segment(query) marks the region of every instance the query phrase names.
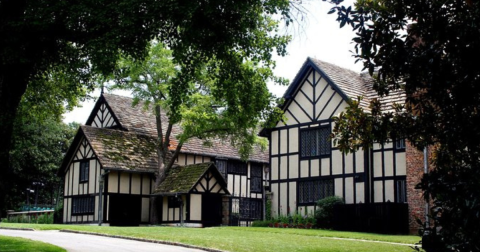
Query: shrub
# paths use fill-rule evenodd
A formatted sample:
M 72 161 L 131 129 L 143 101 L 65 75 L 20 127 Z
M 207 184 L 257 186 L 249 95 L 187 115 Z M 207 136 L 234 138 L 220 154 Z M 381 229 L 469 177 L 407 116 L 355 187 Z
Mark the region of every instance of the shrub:
M 268 220 L 262 221 L 263 220 L 257 220 L 252 222 L 252 227 L 268 227 L 270 223 L 271 225 L 272 221 Z
M 315 217 L 317 224 L 318 227 L 323 228 L 333 228 L 334 208 L 337 205 L 341 205 L 345 204 L 343 198 L 336 196 L 330 196 L 332 197 L 327 197 L 318 201 L 317 204 L 317 209 L 315 212 Z
M 37 217 L 37 219 L 36 223 L 39 224 L 53 224 L 54 214 L 42 214 Z
M 63 219 L 63 202 L 62 202 L 56 206 L 53 218 L 53 222 L 57 224 L 58 224 L 62 223 Z
M 272 203 L 271 199 L 267 199 L 265 209 L 266 212 L 265 215 L 266 220 L 271 220 L 273 219 L 271 211 L 272 207 Z

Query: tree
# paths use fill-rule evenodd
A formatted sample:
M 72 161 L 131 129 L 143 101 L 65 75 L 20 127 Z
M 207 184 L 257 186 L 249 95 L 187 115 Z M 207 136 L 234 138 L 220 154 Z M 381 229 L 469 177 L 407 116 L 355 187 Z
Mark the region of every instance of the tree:
M 150 50 L 144 61 L 136 61 L 129 57 L 120 59 L 117 69 L 111 79 L 116 84 L 112 87 L 132 91 L 134 98 L 134 107 L 141 102 L 145 109 L 151 109 L 156 119 L 157 142 L 155 148 L 158 156 L 159 166 L 155 184 L 157 186 L 163 182 L 168 171 L 173 165 L 184 143 L 193 137 L 203 139 L 206 145 L 211 140 L 218 138 L 228 141 L 239 148 L 241 156 L 246 159 L 252 150 L 253 145 L 257 142 L 257 130 L 261 121 L 266 121 L 266 116 L 272 117 L 271 111 L 274 110 L 274 98 L 268 90 L 266 83 L 270 78 L 283 83 L 283 79 L 274 77 L 272 70 L 249 61 L 244 62 L 240 67 L 226 79 L 219 79 L 221 69 L 218 66 L 218 61 L 214 59 L 204 63 L 202 70 L 180 89 L 173 81 L 177 75 L 181 74 L 182 68 L 174 63 L 171 50 L 166 49 L 164 44 L 154 41 L 151 46 Z M 172 129 L 175 125 L 181 126 L 182 132 L 178 135 L 172 135 Z M 175 141 L 176 148 L 172 153 L 169 149 L 171 141 Z M 273 25 L 272 22 L 265 25 Z M 175 102 L 181 100 L 180 104 Z
M 70 144 L 78 128 L 78 124 L 65 125 L 60 119 L 62 114 L 51 113 L 55 111 L 60 111 L 64 108 L 62 102 L 56 105 L 41 103 L 42 99 L 38 99 L 40 95 L 33 94 L 29 90 L 20 104 L 18 115 L 15 121 L 15 125 L 13 134 L 14 142 L 13 147 L 10 152 L 11 165 L 12 173 L 9 179 L 15 186 L 10 187 L 6 193 L 7 197 L 6 205 L 7 209 L 16 209 L 26 203 L 27 196 L 30 196 L 30 204 L 33 205 L 35 201 L 39 204 L 54 204 L 57 200 L 63 186 L 61 179 L 56 175 L 57 171 Z M 35 194 L 30 194 L 26 193 L 27 188 L 35 190 Z M 57 97 L 62 96 L 57 93 Z
M 3 204 L 4 189 L 8 187 L 8 153 L 11 146 L 13 123 L 20 101 L 27 88 L 28 83 L 42 80 L 52 72 L 60 72 L 77 77 L 80 81 L 71 84 L 74 89 L 80 87 L 91 87 L 93 83 L 90 73 L 97 74 L 108 74 L 112 72 L 120 54 L 129 55 L 136 59 L 140 59 L 146 55 L 146 47 L 154 37 L 172 49 L 175 60 L 182 63 L 182 72 L 176 76 L 175 87 L 182 89 L 192 76 L 195 76 L 203 62 L 213 59 L 220 60 L 222 69 L 218 74 L 220 79 L 225 78 L 239 68 L 245 59 L 254 59 L 267 67 L 271 65 L 271 53 L 274 46 L 279 54 L 285 54 L 285 41 L 283 37 L 272 35 L 270 30 L 261 29 L 268 16 L 278 14 L 284 18 L 287 23 L 291 21 L 288 0 L 248 0 L 244 1 L 216 0 L 181 1 L 173 0 L 160 1 L 150 0 L 122 0 L 113 2 L 88 0 L 82 1 L 62 1 L 50 0 L 28 1 L 0 0 L 0 138 L 3 143 L 0 148 L 0 204 Z M 268 37 L 268 40 L 257 40 L 262 37 Z M 174 103 L 180 104 L 182 100 L 175 100 Z
M 427 146 L 433 148 L 433 171 L 423 176 L 422 182 L 417 186 L 424 191 L 425 200 L 434 202 L 431 209 L 432 226 L 425 225 L 423 232 L 423 248 L 428 251 L 480 251 L 480 232 L 477 226 L 480 222 L 480 82 L 480 70 L 474 62 L 480 58 L 480 5 L 478 1 L 460 0 L 438 1 L 429 0 L 423 1 L 357 0 L 354 9 L 340 5 L 342 0 L 330 1 L 335 5 L 330 12 L 337 13 L 340 26 L 349 25 L 356 31 L 355 44 L 355 56 L 375 79 L 374 89 L 381 95 L 397 90 L 401 90 L 406 93 L 406 104 L 396 106 L 394 112 L 383 113 L 377 101 L 373 101 L 369 112 L 362 110 L 358 105 L 358 101 L 351 101 L 349 109 L 337 118 L 333 136 L 343 151 L 351 151 L 362 146 L 368 148 L 375 141 L 384 142 L 390 139 L 406 138 L 415 146 L 421 149 Z

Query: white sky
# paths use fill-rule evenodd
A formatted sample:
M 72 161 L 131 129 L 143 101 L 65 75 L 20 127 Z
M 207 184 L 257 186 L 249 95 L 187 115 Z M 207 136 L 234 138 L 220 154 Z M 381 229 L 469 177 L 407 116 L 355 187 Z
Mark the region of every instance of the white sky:
M 292 81 L 300 68 L 308 57 L 316 58 L 346 68 L 359 72 L 362 68 L 361 63 L 354 64 L 355 60 L 352 56 L 352 52 L 354 48 L 351 40 L 354 35 L 350 26 L 339 29 L 339 24 L 336 20 L 336 14 L 326 15 L 332 5 L 322 1 L 321 0 L 303 2 L 308 12 L 306 18 L 302 24 L 289 29 L 291 35 L 293 36 L 292 41 L 287 48 L 288 55 L 284 57 L 275 57 L 277 64 L 275 71 L 275 75 L 287 78 Z M 79 107 L 68 113 L 64 114 L 64 122 L 68 123 L 74 121 L 84 124 L 93 108 L 95 101 L 89 99 Z M 278 96 L 282 96 L 287 87 L 271 84 L 269 87 L 272 93 Z M 128 92 L 116 91 L 112 93 L 129 96 Z M 354 0 L 345 0 L 344 5 L 352 5 Z M 101 93 L 97 89 L 91 96 L 98 97 Z

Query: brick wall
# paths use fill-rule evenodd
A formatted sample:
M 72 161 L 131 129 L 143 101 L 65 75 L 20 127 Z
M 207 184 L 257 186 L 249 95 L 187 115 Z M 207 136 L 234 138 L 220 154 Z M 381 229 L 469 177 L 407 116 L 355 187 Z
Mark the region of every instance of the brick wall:
M 417 223 L 417 219 L 420 219 L 423 223 L 425 220 L 425 201 L 423 197 L 423 192 L 419 189 L 415 189 L 416 185 L 419 184 L 424 173 L 424 156 L 423 151 L 420 151 L 413 147 L 407 140 L 406 145 L 406 168 L 407 176 L 406 180 L 407 186 L 407 198 L 409 210 L 409 228 L 411 234 L 418 234 L 418 230 L 422 226 Z M 431 156 L 429 152 L 429 157 Z M 429 163 L 429 168 L 431 167 Z

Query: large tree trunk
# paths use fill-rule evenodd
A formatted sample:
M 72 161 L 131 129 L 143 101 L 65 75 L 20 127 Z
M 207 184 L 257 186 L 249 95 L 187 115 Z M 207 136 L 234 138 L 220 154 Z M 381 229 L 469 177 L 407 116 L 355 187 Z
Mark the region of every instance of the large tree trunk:
M 25 92 L 27 88 L 28 78 L 25 74 L 25 68 L 20 66 L 5 67 L 0 65 L 0 216 L 4 216 L 6 208 L 6 195 L 11 185 L 11 177 L 12 171 L 9 162 L 9 152 L 12 145 L 12 131 L 17 109 L 19 105 L 22 96 Z
M 161 109 L 159 105 L 155 104 L 154 110 L 156 118 L 157 142 L 157 148 L 158 168 L 158 172 L 156 175 L 154 187 L 155 189 L 164 181 L 165 177 L 165 160 L 166 154 L 164 148 L 163 150 L 164 143 L 162 127 L 161 113 Z M 158 213 L 158 206 L 161 205 L 158 201 L 162 199 L 157 196 L 153 196 L 151 203 L 151 215 L 150 213 L 151 218 L 150 220 L 152 224 L 157 224 L 161 221 L 161 217 Z

